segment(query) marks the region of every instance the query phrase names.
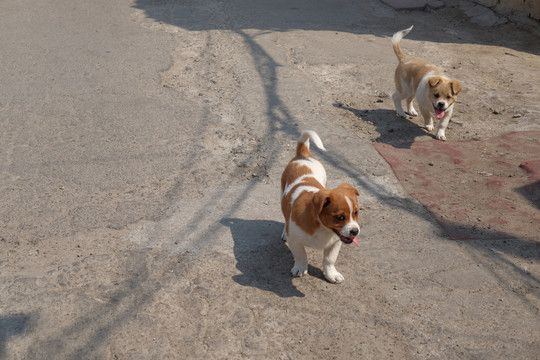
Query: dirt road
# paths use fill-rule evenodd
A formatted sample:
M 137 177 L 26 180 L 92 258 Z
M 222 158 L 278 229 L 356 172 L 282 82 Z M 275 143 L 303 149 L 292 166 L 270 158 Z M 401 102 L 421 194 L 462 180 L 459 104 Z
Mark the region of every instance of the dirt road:
M 419 201 L 406 190 L 372 144 L 379 143 L 398 148 L 405 143 L 434 141 L 418 119 L 397 119 L 391 98 L 396 60 L 389 41 L 393 32 L 414 25 L 414 30 L 401 42 L 405 52 L 434 62 L 465 85 L 447 133 L 448 142 L 484 140 L 514 131 L 540 131 L 539 113 L 540 44 L 537 22 L 513 22 L 486 28 L 472 23 L 457 1 L 445 1 L 446 6 L 437 10 L 399 12 L 378 1 L 149 1 L 7 1 L 0 3 L 0 64 L 0 199 L 0 358 L 19 359 L 534 359 L 540 352 L 540 246 L 537 238 L 517 236 L 453 240 Z M 346 280 L 342 285 L 328 284 L 321 274 L 321 255 L 311 251 L 308 277 L 291 278 L 292 256 L 280 237 L 283 224 L 279 206 L 279 175 L 292 154 L 300 129 L 316 129 L 329 152 L 316 154 L 326 166 L 331 187 L 347 180 L 360 190 L 362 247 L 343 247 L 337 265 Z

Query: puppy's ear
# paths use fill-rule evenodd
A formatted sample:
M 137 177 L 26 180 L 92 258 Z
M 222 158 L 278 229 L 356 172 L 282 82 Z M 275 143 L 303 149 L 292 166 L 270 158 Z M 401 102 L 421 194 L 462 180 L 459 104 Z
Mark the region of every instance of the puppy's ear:
M 341 188 L 347 192 L 348 192 L 355 195 L 355 196 L 359 196 L 359 194 L 358 190 L 349 184 L 347 183 L 343 183 L 337 188 Z
M 428 82 L 430 87 L 432 88 L 436 86 L 440 83 L 442 79 L 439 77 L 433 77 L 428 80 Z
M 312 201 L 317 214 L 320 214 L 324 208 L 328 206 L 330 203 L 330 197 L 326 190 L 321 190 L 314 195 Z
M 457 95 L 462 89 L 462 86 L 460 82 L 453 80 L 450 84 L 452 92 L 453 95 Z

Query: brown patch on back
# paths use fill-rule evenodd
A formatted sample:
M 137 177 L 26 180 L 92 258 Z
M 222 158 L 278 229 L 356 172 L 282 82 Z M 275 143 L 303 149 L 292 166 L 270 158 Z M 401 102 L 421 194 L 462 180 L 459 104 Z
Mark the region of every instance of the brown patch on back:
M 296 185 L 282 198 L 281 203 L 282 211 L 286 221 L 286 230 L 288 233 L 289 227 L 289 219 L 291 216 L 292 206 L 299 210 L 300 215 L 293 214 L 293 219 L 306 233 L 310 233 L 309 230 L 313 227 L 313 233 L 318 227 L 318 222 L 316 222 L 316 213 L 314 216 L 307 210 L 312 201 L 313 192 L 303 192 L 296 200 L 295 204 L 293 206 L 291 203 L 292 196 L 297 188 L 301 186 L 312 186 L 320 189 L 324 189 L 322 185 L 314 178 L 310 177 L 306 177 L 302 182 Z M 298 178 L 303 175 L 307 175 L 311 174 L 311 169 L 308 167 L 289 163 L 282 176 L 282 193 L 287 184 L 291 184 Z M 299 224 L 308 224 L 306 229 Z M 310 222 L 310 219 L 315 220 L 316 223 Z M 290 162 L 297 160 L 297 157 Z
M 311 170 L 307 167 L 303 166 L 299 166 L 292 162 L 303 159 L 313 158 L 309 148 L 305 143 L 298 143 L 296 150 L 296 156 L 289 162 L 282 175 L 281 182 L 281 187 L 282 193 L 287 183 L 291 183 L 297 178 L 305 174 L 311 173 Z
M 396 89 L 400 92 L 402 92 L 401 80 L 407 84 L 412 84 L 415 92 L 420 82 L 424 76 L 431 72 L 435 75 L 444 75 L 441 70 L 436 67 L 435 65 L 424 60 L 407 56 L 400 61 L 395 72 L 395 81 Z
M 299 165 L 293 162 L 302 159 L 294 158 L 288 165 L 282 175 L 281 182 L 281 188 L 282 192 L 283 192 L 287 184 L 291 184 L 293 182 L 302 175 L 311 174 L 311 169 L 308 167 Z
M 291 218 L 306 234 L 312 235 L 319 229 L 320 225 L 319 221 L 316 219 L 318 214 L 313 204 L 315 196 L 322 191 L 325 191 L 319 183 L 313 178 L 308 178 L 300 184 L 293 188 L 286 198 L 286 202 L 291 212 L 291 197 L 297 187 L 302 186 L 312 186 L 321 189 L 320 191 L 316 193 L 307 191 L 302 192 L 295 201 L 293 205 L 294 210 Z M 287 223 L 287 232 L 288 230 L 288 221 Z
M 282 174 L 281 181 L 281 186 L 282 194 L 287 185 L 292 183 L 301 176 L 308 175 L 312 173 L 311 169 L 307 166 L 300 165 L 293 162 L 304 159 L 307 160 L 313 157 L 308 146 L 304 143 L 297 143 L 296 155 L 289 163 Z M 296 200 L 294 207 L 301 210 L 295 212 L 301 214 L 297 215 L 293 214 L 293 220 L 307 233 L 313 234 L 318 229 L 319 224 L 316 220 L 316 214 L 313 215 L 309 210 L 312 199 L 314 193 L 310 192 L 303 192 Z M 291 217 L 292 206 L 291 201 L 292 196 L 297 188 L 301 186 L 312 186 L 323 190 L 323 186 L 314 178 L 307 177 L 302 182 L 291 188 L 287 194 L 282 198 L 281 203 L 282 211 L 286 221 L 286 231 L 289 232 L 289 220 Z

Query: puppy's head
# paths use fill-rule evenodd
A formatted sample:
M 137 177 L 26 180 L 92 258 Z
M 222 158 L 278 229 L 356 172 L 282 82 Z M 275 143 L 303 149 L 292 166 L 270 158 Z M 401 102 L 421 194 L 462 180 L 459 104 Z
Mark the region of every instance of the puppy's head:
M 324 189 L 316 193 L 313 199 L 313 203 L 318 213 L 319 218 L 323 225 L 330 229 L 339 236 L 340 240 L 348 245 L 352 242 L 358 243 L 356 238 L 360 230 L 358 223 L 358 205 L 357 201 L 358 191 L 349 184 L 344 183 L 334 189 Z
M 445 111 L 455 102 L 458 94 L 462 90 L 462 85 L 458 81 L 444 78 L 440 77 L 433 77 L 428 80 L 430 91 L 430 99 L 434 108 L 437 119 L 441 119 L 445 115 Z

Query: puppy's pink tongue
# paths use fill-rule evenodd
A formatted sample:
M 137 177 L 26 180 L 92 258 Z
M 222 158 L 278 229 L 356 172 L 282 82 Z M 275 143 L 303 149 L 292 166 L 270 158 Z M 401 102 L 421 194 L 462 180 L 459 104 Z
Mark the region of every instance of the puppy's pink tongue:
M 356 237 L 355 236 L 352 240 L 356 245 L 360 246 L 360 245 Z
M 445 111 L 441 109 L 436 109 L 436 116 L 439 120 L 440 119 L 443 117 L 444 117 L 445 113 Z

